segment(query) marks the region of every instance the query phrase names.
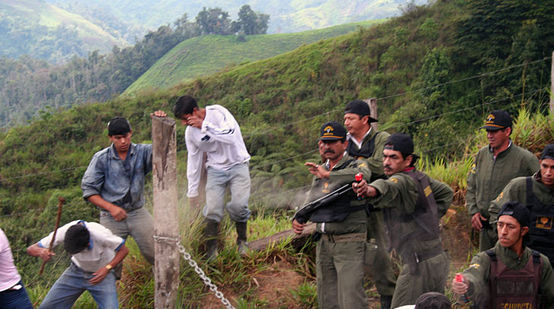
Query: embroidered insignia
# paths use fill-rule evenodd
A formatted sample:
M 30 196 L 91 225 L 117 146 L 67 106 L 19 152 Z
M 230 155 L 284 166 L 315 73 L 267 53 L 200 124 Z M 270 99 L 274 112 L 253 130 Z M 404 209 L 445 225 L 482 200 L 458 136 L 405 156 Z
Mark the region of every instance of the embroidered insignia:
M 390 180 L 390 181 L 396 184 L 398 183 L 398 179 L 394 177 L 392 177 L 388 179 Z
M 486 119 L 486 124 L 493 124 L 495 117 L 493 114 L 489 114 Z
M 424 192 L 425 196 L 428 197 L 432 192 L 432 188 L 431 190 L 430 186 L 426 186 L 428 187 L 425 187 Z
M 496 199 L 497 202 L 501 200 L 503 197 L 504 192 L 501 192 L 497 198 Z
M 474 263 L 476 264 L 473 264 L 469 265 L 469 268 L 473 268 L 478 269 L 480 268 L 480 264 Z
M 552 228 L 552 226 L 553 218 L 549 217 L 537 217 L 536 226 L 535 224 L 536 228 L 544 229 L 549 230 L 553 229 Z

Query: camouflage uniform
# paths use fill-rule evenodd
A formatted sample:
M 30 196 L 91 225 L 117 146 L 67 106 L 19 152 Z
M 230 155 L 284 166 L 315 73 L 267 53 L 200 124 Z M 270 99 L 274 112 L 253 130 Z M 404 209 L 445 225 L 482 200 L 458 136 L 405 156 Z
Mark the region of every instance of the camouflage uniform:
M 369 184 L 377 190 L 378 196 L 368 199 L 375 207 L 383 209 L 386 229 L 392 247 L 400 256 L 402 260 L 402 267 L 401 272 L 397 280 L 391 308 L 413 304 L 422 293 L 433 291 L 443 293 L 450 262 L 446 254 L 443 250 L 438 229 L 438 221 L 446 212 L 452 201 L 453 193 L 452 189 L 444 183 L 428 178 L 429 185 L 425 186 L 423 181 L 418 184 L 408 173 L 414 173 L 413 167 L 409 170 L 397 173 L 391 176 L 386 180 L 380 179 Z M 429 206 L 427 210 L 422 207 L 421 199 L 430 201 L 430 196 L 434 196 L 435 206 Z M 426 217 L 424 222 L 419 221 L 422 214 Z M 422 232 L 426 227 L 432 231 Z M 433 223 L 429 224 L 430 219 Z
M 310 218 L 298 218 L 304 221 L 309 220 L 313 222 L 317 222 L 316 231 L 321 234 L 321 238 L 317 241 L 316 256 L 316 266 L 319 308 L 362 308 L 367 309 L 368 305 L 363 283 L 364 276 L 363 269 L 366 245 L 367 215 L 365 201 L 357 199 L 353 191 L 337 200 L 331 205 L 320 208 L 311 214 Z M 332 168 L 337 173 L 331 173 L 329 179 L 314 178 L 307 200 L 312 201 L 324 195 L 345 184 L 353 182 L 355 174 L 362 172 L 367 178 L 371 174 L 366 163 L 346 155 Z
M 479 211 L 485 218 L 489 219 L 489 213 L 488 209 L 492 200 L 494 200 L 511 179 L 522 176 L 530 176 L 539 169 L 538 159 L 530 152 L 510 142 L 509 147 L 494 158 L 493 153 L 489 146 L 482 147 L 477 154 L 473 165 L 467 180 L 466 206 L 471 217 Z M 483 251 L 492 247 L 496 244 L 497 236 L 495 230 L 490 225 L 490 220 L 484 224 L 480 234 L 479 250 Z

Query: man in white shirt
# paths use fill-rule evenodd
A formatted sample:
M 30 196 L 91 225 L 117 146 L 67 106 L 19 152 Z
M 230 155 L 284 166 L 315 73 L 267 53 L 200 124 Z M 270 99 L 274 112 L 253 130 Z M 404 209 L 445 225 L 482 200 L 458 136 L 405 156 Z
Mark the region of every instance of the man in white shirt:
M 250 215 L 248 203 L 250 193 L 249 154 L 244 143 L 239 125 L 231 113 L 225 108 L 219 105 L 210 105 L 201 109 L 194 98 L 190 96 L 180 96 L 177 101 L 174 108 L 174 114 L 186 127 L 185 138 L 188 155 L 187 167 L 188 189 L 187 195 L 191 205 L 198 203 L 199 185 L 202 169 L 203 154 L 206 153 L 207 159 L 206 164 L 207 172 L 206 195 L 206 204 L 203 210 L 205 221 L 204 235 L 207 239 L 206 246 L 206 259 L 211 260 L 217 256 L 217 238 L 219 225 L 224 215 L 224 208 L 228 211 L 230 217 L 236 224 L 238 251 L 243 255 L 246 251 L 246 239 L 247 221 Z M 225 205 L 224 199 L 225 191 L 228 186 L 231 194 L 231 200 Z
M 80 295 L 87 289 L 97 303 L 99 308 L 118 308 L 118 302 L 115 275 L 111 269 L 121 262 L 129 252 L 123 239 L 115 235 L 108 229 L 98 223 L 81 221 L 73 221 L 59 228 L 53 240 L 53 232 L 43 239 L 27 248 L 27 253 L 32 256 L 39 257 L 44 261 L 48 261 L 55 253 L 48 249 L 51 241 L 54 247 L 63 243 L 65 250 L 72 255 L 71 264 L 54 284 L 44 299 L 40 307 L 41 309 L 54 308 L 71 308 Z

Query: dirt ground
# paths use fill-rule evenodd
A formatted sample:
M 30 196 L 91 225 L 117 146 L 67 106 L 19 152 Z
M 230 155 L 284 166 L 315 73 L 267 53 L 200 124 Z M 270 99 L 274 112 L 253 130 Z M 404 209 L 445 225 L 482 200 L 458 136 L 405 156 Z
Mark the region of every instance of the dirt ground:
M 304 308 L 296 303 L 291 291 L 295 290 L 307 279 L 293 269 L 295 267 L 288 262 L 283 260 L 274 261 L 268 270 L 261 271 L 255 275 L 253 281 L 255 286 L 251 286 L 254 290 L 255 296 L 263 305 L 256 306 L 262 308 Z M 468 259 L 470 255 L 471 242 L 470 223 L 466 210 L 463 206 L 453 206 L 448 211 L 441 221 L 443 245 L 445 249 L 449 254 L 451 258 L 451 274 L 468 263 Z M 368 294 L 369 308 L 375 309 L 380 308 L 379 297 L 374 286 L 371 286 Z M 223 308 L 221 303 L 211 292 L 203 302 L 202 308 Z M 236 296 L 229 291 L 222 290 L 226 297 L 235 305 Z M 252 305 L 250 308 L 256 307 Z

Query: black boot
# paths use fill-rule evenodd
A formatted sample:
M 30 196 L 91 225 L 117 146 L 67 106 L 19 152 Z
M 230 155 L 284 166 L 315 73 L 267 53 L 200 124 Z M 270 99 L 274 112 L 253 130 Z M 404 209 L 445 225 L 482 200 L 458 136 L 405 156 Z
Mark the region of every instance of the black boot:
M 205 219 L 204 237 L 206 240 L 206 253 L 205 258 L 207 261 L 211 261 L 216 258 L 218 254 L 217 251 L 217 244 L 218 238 L 217 240 L 219 224 L 217 221 L 209 219 Z
M 381 295 L 380 299 L 381 305 L 380 309 L 390 309 L 392 300 L 392 296 L 388 295 L 390 296 L 385 295 Z
M 237 241 L 238 251 L 240 255 L 245 255 L 247 251 L 247 241 L 246 243 L 247 237 L 247 222 L 235 222 L 236 229 L 237 233 Z

